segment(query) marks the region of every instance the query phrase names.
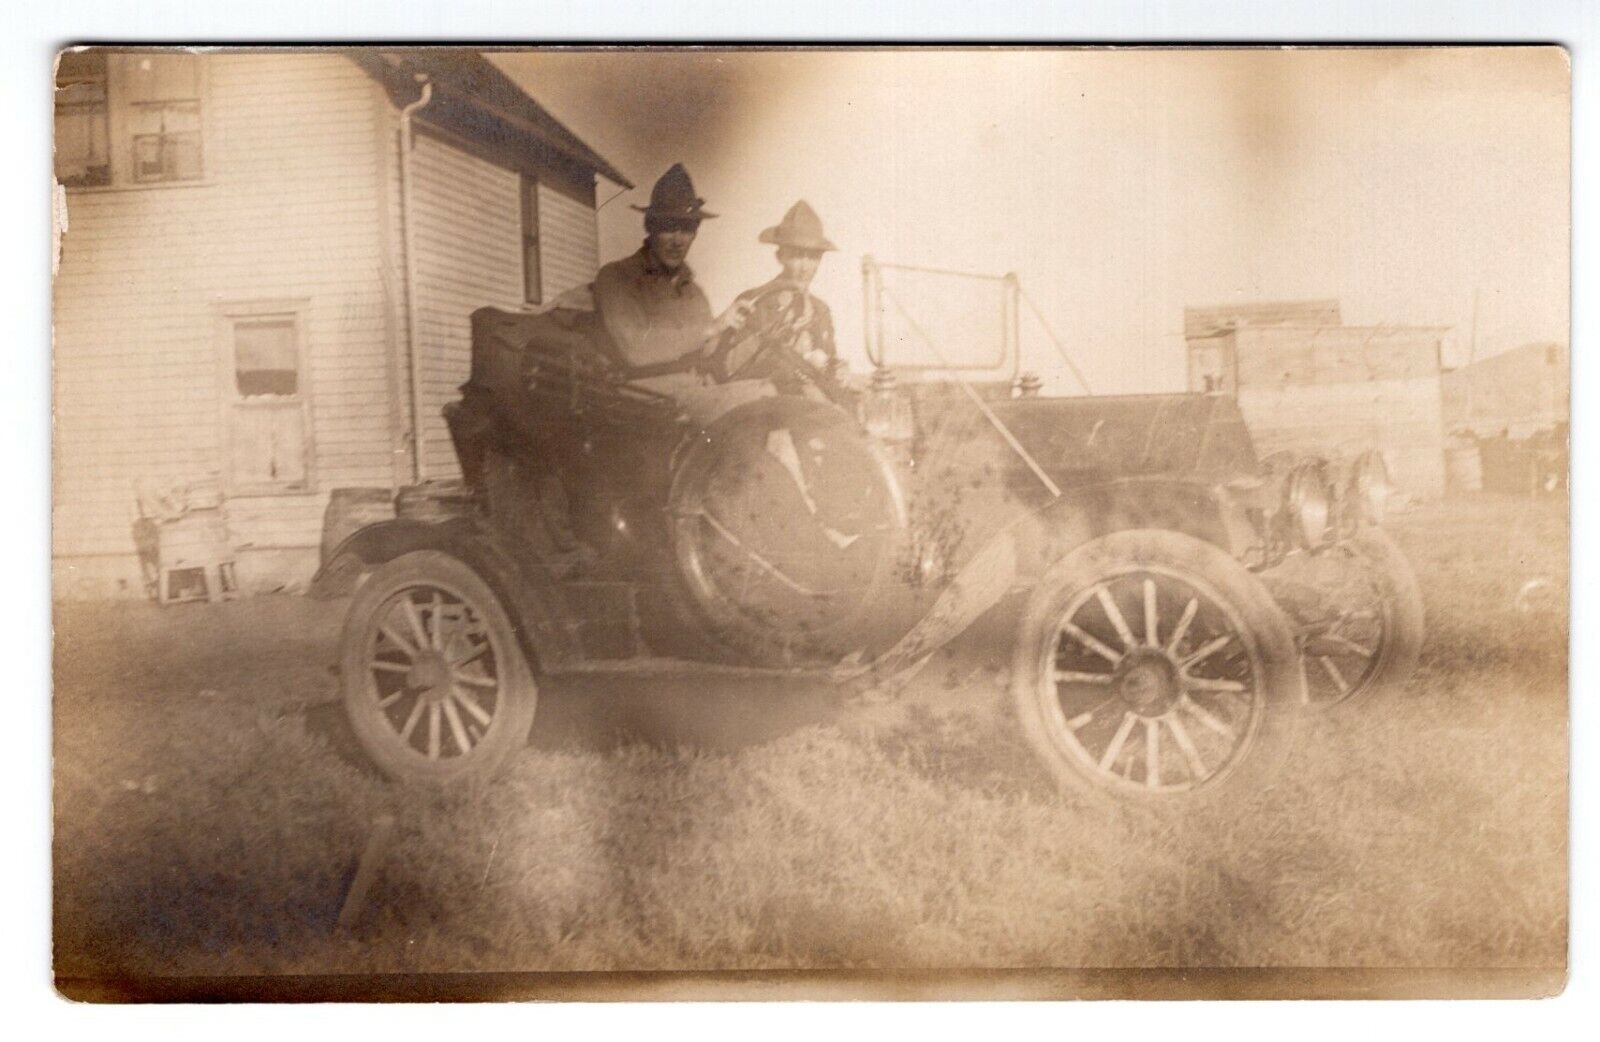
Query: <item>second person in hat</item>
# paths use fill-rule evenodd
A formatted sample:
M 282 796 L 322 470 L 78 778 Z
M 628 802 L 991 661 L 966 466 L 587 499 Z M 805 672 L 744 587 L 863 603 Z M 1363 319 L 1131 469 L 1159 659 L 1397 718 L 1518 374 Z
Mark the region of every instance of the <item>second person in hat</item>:
M 712 352 L 711 369 L 721 379 L 763 379 L 771 381 L 781 393 L 802 393 L 809 374 L 826 394 L 836 391 L 838 365 L 833 323 L 828 305 L 808 291 L 824 254 L 838 248 L 824 236 L 820 217 L 804 199 L 793 204 L 778 225 L 763 230 L 758 241 L 777 246 L 776 257 L 781 270 L 776 277 L 739 295 L 734 305 L 744 304 L 752 310 L 742 325 L 722 332 Z

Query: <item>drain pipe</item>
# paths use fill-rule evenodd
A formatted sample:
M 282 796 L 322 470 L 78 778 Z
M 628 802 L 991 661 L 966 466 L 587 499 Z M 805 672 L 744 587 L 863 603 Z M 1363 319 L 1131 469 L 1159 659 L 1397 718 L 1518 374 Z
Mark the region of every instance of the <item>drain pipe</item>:
M 411 117 L 415 111 L 427 105 L 432 97 L 433 85 L 426 75 L 418 73 L 414 78 L 421 88 L 418 98 L 401 109 L 399 115 L 399 164 L 400 216 L 402 227 L 404 260 L 403 277 L 407 316 L 406 329 L 406 350 L 411 392 L 410 413 L 410 433 L 414 481 L 420 483 L 425 480 L 426 473 L 421 424 L 421 403 L 422 397 L 421 366 L 418 345 L 418 310 L 416 300 L 416 270 L 413 221 L 411 206 L 411 176 L 410 165 L 413 140 Z

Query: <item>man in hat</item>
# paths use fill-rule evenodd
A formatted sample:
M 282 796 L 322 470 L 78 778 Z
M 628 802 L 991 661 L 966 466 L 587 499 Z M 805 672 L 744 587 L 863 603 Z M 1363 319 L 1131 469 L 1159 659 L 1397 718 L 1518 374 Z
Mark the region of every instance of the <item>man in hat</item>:
M 638 252 L 600 268 L 594 283 L 594 301 L 602 326 L 619 356 L 637 378 L 645 378 L 660 390 L 671 391 L 674 375 L 682 382 L 694 382 L 686 375 L 703 356 L 702 349 L 708 340 L 738 326 L 749 306 L 736 301 L 720 318 L 713 319 L 711 307 L 685 260 L 701 221 L 717 216 L 703 209 L 704 200 L 696 195 L 692 181 L 682 164 L 674 164 L 654 185 L 648 207 L 633 207 L 645 214 L 646 239 Z
M 778 225 L 763 230 L 758 241 L 777 246 L 776 255 L 781 271 L 773 280 L 740 294 L 734 303 L 747 305 L 751 311 L 741 326 L 722 332 L 712 352 L 710 367 L 720 379 L 767 379 L 782 393 L 801 393 L 809 381 L 830 397 L 836 396 L 838 363 L 831 312 L 825 303 L 808 291 L 824 253 L 838 249 L 824 236 L 820 218 L 804 199 L 792 206 Z

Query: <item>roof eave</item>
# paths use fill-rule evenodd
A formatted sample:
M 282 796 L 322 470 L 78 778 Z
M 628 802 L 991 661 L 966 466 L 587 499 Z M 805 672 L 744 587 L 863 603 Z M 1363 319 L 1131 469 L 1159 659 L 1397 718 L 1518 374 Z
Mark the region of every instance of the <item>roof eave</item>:
M 570 162 L 590 170 L 627 189 L 636 187 L 630 180 L 596 152 L 590 150 L 586 153 L 570 147 L 515 114 L 497 106 L 487 104 L 466 91 L 435 83 L 435 94 L 448 94 L 453 99 L 539 141 L 554 152 Z M 470 136 L 474 130 L 470 122 L 455 126 L 456 132 Z M 425 107 L 421 113 L 428 114 Z
M 345 53 L 353 62 L 380 83 L 397 106 L 403 106 L 417 100 L 421 76 L 433 81 L 435 95 L 448 94 L 450 98 L 534 139 L 567 161 L 602 176 L 626 189 L 635 188 L 633 182 L 563 125 L 541 109 L 542 114 L 578 143 L 576 147 L 500 106 L 489 104 L 469 92 L 440 81 L 426 69 L 402 55 L 390 60 L 383 52 L 370 49 L 353 49 Z M 457 132 L 469 138 L 481 136 L 471 123 L 453 127 Z M 524 92 L 520 92 L 534 105 L 539 104 Z M 426 116 L 431 102 L 419 111 Z

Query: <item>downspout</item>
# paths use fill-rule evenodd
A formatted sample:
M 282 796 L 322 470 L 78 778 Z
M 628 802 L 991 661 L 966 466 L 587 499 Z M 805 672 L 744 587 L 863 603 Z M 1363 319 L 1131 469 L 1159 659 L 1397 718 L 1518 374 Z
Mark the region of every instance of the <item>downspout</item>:
M 416 299 L 415 276 L 416 270 L 413 223 L 411 208 L 411 185 L 410 160 L 413 143 L 411 116 L 418 109 L 427 105 L 431 99 L 433 86 L 427 76 L 419 73 L 414 76 L 421 89 L 418 98 L 401 109 L 399 115 L 399 166 L 400 212 L 403 240 L 403 290 L 406 302 L 406 359 L 411 390 L 410 413 L 410 434 L 414 481 L 419 483 L 425 480 L 425 465 L 421 426 L 421 402 L 422 396 L 421 363 L 418 345 L 418 311 Z

